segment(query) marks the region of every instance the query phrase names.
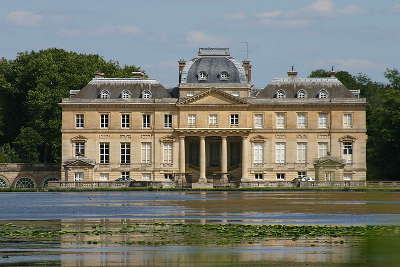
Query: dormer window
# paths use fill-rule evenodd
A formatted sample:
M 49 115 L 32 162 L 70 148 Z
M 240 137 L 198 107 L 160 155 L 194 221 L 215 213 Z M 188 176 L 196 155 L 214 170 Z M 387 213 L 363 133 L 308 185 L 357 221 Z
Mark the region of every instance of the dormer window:
M 201 81 L 207 80 L 208 78 L 208 74 L 204 71 L 200 71 L 202 72 L 199 72 L 198 76 L 198 80 Z
M 130 92 L 126 90 L 124 90 L 123 92 L 122 90 L 121 97 L 123 99 L 129 99 L 130 97 Z
M 100 93 L 100 98 L 103 99 L 108 99 L 110 98 L 110 94 L 108 90 L 102 90 Z
M 142 98 L 144 99 L 148 99 L 152 98 L 152 94 L 150 90 L 144 90 L 142 93 Z
M 318 98 L 323 99 L 329 98 L 328 97 L 328 92 L 324 89 L 322 89 L 319 91 Z
M 221 81 L 225 81 L 229 79 L 229 73 L 225 71 L 224 71 L 220 73 L 219 77 Z
M 284 91 L 282 90 L 278 90 L 276 93 L 276 98 L 286 98 L 286 95 Z
M 302 99 L 307 98 L 307 95 L 305 90 L 302 89 L 298 91 L 297 94 L 297 98 Z

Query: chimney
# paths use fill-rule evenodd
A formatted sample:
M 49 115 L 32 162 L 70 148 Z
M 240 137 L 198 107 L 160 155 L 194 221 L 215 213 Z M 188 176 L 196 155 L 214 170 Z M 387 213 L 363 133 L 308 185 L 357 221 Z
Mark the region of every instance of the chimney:
M 132 77 L 135 79 L 143 79 L 145 78 L 145 74 L 142 72 L 132 72 Z
M 335 78 L 336 76 L 336 72 L 334 70 L 334 66 L 332 66 L 330 74 L 330 77 Z
M 251 82 L 252 78 L 252 66 L 250 61 L 248 60 L 244 60 L 242 63 L 242 65 L 245 71 L 246 77 L 249 83 Z
M 95 75 L 95 78 L 104 78 L 105 76 L 105 74 L 101 72 L 97 72 L 93 75 Z
M 184 59 L 180 59 L 178 62 L 178 66 L 179 80 L 179 85 L 181 82 L 181 78 L 183 70 L 186 64 L 186 61 Z
M 287 72 L 288 76 L 288 77 L 292 78 L 296 78 L 298 74 L 297 70 L 296 72 L 293 65 L 290 70 Z

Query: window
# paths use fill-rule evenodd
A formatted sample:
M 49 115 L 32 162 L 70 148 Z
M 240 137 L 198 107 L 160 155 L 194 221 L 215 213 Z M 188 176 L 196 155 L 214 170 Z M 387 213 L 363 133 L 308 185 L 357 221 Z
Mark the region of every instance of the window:
M 189 97 L 190 97 L 194 96 L 194 92 L 187 92 L 186 96 Z
M 263 180 L 263 174 L 261 173 L 256 173 L 255 175 L 255 179 L 258 180 Z
M 127 179 L 131 178 L 130 177 L 130 172 L 126 171 L 122 171 L 124 172 L 121 172 L 121 178 L 126 180 Z
M 142 125 L 144 129 L 148 129 L 151 128 L 151 118 L 150 114 L 143 114 L 142 117 Z
M 301 179 L 302 178 L 303 178 L 307 177 L 307 173 L 304 171 L 300 171 L 299 170 L 298 175 L 297 177 Z
M 207 80 L 208 78 L 208 76 L 206 72 L 202 71 L 200 72 L 199 72 L 198 76 L 198 80 L 200 81 Z
M 281 164 L 285 163 L 285 156 L 286 144 L 281 142 L 280 143 L 276 143 L 276 163 Z
M 173 175 L 169 173 L 165 174 L 164 173 L 164 178 L 167 180 L 173 180 Z
M 109 99 L 110 97 L 110 93 L 106 90 L 102 90 L 100 93 L 100 98 L 103 99 Z
M 285 178 L 285 173 L 277 173 L 276 176 L 277 180 L 284 180 Z
M 85 155 L 85 142 L 76 142 L 74 143 L 75 149 L 75 157 L 84 157 Z
M 352 114 L 344 114 L 343 117 L 343 128 L 352 128 L 353 122 L 352 118 Z
M 347 165 L 352 163 L 353 149 L 353 143 L 351 142 L 343 142 L 343 157 Z
M 263 119 L 263 114 L 254 114 L 254 127 L 258 129 L 259 129 L 263 128 L 264 124 Z
M 100 180 L 103 181 L 108 181 L 109 179 L 109 174 L 107 173 L 100 173 Z
M 100 145 L 100 164 L 109 164 L 110 159 L 109 157 L 110 153 L 109 148 L 109 143 L 103 142 L 101 142 Z
M 233 126 L 238 126 L 239 124 L 239 114 L 231 114 L 230 117 L 230 125 Z
M 297 98 L 302 99 L 306 98 L 307 96 L 305 90 L 302 89 L 298 91 L 297 94 Z
M 142 93 L 142 98 L 144 99 L 148 99 L 152 98 L 152 94 L 150 90 L 144 90 Z
M 228 72 L 224 71 L 222 71 L 219 76 L 220 76 L 220 80 L 223 81 L 228 80 L 229 79 L 229 75 Z
M 307 143 L 301 142 L 302 143 L 297 143 L 297 163 L 306 163 L 307 161 Z
M 74 175 L 74 180 L 76 181 L 80 181 L 84 179 L 84 173 L 82 172 L 75 172 Z
M 130 164 L 131 160 L 131 144 L 126 142 L 124 142 L 120 144 L 120 159 L 121 164 Z
M 123 99 L 129 99 L 130 98 L 130 94 L 129 91 L 125 90 L 123 92 L 122 90 L 121 97 Z
M 196 115 L 194 114 L 189 114 L 188 117 L 188 125 L 191 126 L 195 126 L 196 124 Z
M 253 163 L 256 164 L 261 164 L 265 161 L 263 159 L 264 151 L 264 144 L 262 143 L 254 143 L 253 146 Z
M 319 143 L 318 144 L 318 158 L 326 157 L 328 153 L 328 143 L 326 142 L 321 142 Z
M 329 98 L 328 97 L 328 92 L 325 90 L 323 89 L 319 91 L 318 98 L 323 99 Z
M 173 124 L 172 116 L 171 114 L 164 114 L 164 128 L 172 128 L 172 122 Z
M 276 113 L 276 128 L 279 129 L 284 129 L 285 127 L 285 113 Z
M 151 180 L 151 173 L 143 173 L 142 175 L 142 179 L 145 180 Z
M 343 176 L 343 180 L 346 181 L 351 181 L 352 179 L 352 173 L 344 173 Z
M 84 128 L 84 114 L 76 114 L 75 117 L 75 127 L 78 128 Z
M 126 128 L 130 128 L 130 114 L 122 114 L 121 117 L 121 128 L 128 129 Z
M 217 114 L 209 114 L 208 118 L 208 122 L 210 126 L 216 126 L 218 124 L 217 119 Z
M 109 114 L 101 114 L 100 117 L 100 128 L 108 128 L 109 126 Z
M 297 113 L 297 128 L 302 129 L 308 128 L 307 127 L 307 114 L 305 113 Z
M 173 145 L 172 143 L 164 143 L 163 146 L 163 162 L 167 164 L 172 164 L 173 160 L 173 155 L 172 151 Z
M 282 90 L 278 90 L 276 93 L 276 98 L 285 98 L 286 96 L 285 92 Z
M 150 164 L 151 162 L 151 143 L 147 142 L 145 142 L 141 144 L 141 162 L 146 164 Z
M 326 113 L 320 113 L 319 116 L 318 123 L 318 127 L 324 129 L 328 128 L 328 114 Z

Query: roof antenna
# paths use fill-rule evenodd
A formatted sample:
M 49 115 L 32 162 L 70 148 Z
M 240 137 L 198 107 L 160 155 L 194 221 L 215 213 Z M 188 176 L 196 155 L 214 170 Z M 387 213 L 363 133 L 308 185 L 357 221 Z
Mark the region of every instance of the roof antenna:
M 249 58 L 249 44 L 246 40 L 245 42 L 240 42 L 243 43 L 246 45 L 246 56 L 245 60 L 248 60 Z

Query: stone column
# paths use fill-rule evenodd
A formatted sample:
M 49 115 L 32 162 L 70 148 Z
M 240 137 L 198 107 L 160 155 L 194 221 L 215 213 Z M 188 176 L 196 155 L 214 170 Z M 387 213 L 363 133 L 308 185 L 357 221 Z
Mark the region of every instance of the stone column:
M 185 136 L 180 136 L 179 139 L 179 165 L 180 173 L 183 174 L 186 172 L 185 167 Z
M 205 136 L 200 136 L 200 174 L 199 183 L 207 183 L 206 174 L 206 147 Z
M 222 178 L 225 183 L 229 182 L 228 181 L 228 177 L 227 174 L 228 170 L 227 157 L 227 136 L 221 136 L 222 141 L 221 146 L 221 164 Z
M 247 136 L 243 136 L 242 139 L 242 179 L 240 180 L 244 181 L 248 180 L 248 172 L 247 174 L 248 166 L 248 138 Z

